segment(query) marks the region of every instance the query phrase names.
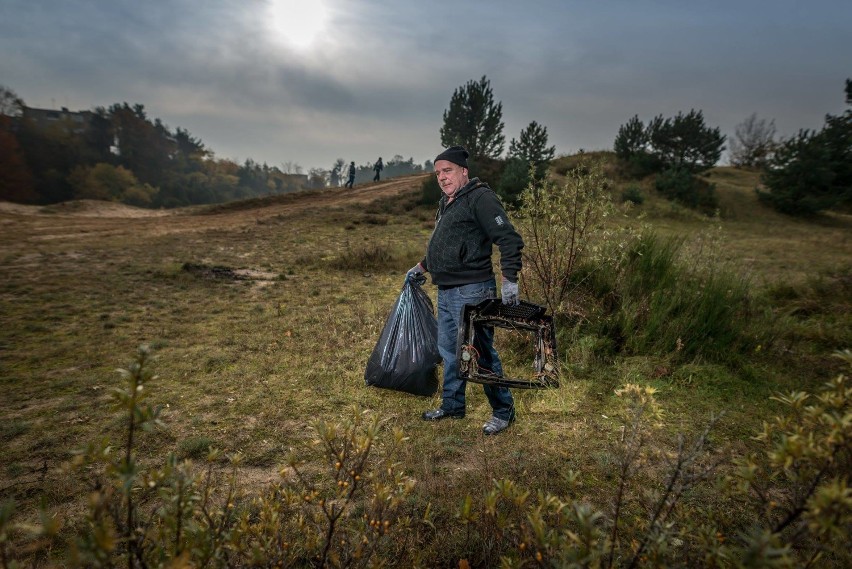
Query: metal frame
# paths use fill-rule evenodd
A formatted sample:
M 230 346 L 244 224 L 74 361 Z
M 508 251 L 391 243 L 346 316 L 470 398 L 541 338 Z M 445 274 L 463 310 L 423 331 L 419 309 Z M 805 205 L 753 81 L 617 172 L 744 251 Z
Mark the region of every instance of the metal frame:
M 458 373 L 461 379 L 478 383 L 505 387 L 527 389 L 555 388 L 559 386 L 559 370 L 554 328 L 552 316 L 545 316 L 546 308 L 522 300 L 517 306 L 503 305 L 500 299 L 487 299 L 475 305 L 464 305 L 461 323 L 458 331 L 457 352 Z M 528 331 L 534 334 L 535 356 L 533 364 L 534 376 L 530 379 L 512 379 L 497 375 L 492 372 L 480 370 L 477 364 L 478 353 L 474 347 L 476 328 L 482 326 L 489 326 Z

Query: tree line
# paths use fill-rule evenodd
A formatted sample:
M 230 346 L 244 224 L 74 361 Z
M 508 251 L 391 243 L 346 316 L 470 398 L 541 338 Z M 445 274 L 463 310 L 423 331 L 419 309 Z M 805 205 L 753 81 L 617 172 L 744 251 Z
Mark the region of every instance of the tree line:
M 735 167 L 761 171 L 761 187 L 755 188 L 761 201 L 784 213 L 797 215 L 810 214 L 836 206 L 847 207 L 852 203 L 852 109 L 837 116 L 827 115 L 824 127 L 818 131 L 803 130 L 789 139 L 776 140 L 774 122 L 759 118 L 754 113 L 738 126 L 729 141 L 719 128 L 706 125 L 702 110 L 691 109 L 671 117 L 657 116 L 644 123 L 636 114 L 619 128 L 613 147 L 619 166 L 619 174 L 625 179 L 638 179 L 653 176 L 654 187 L 666 198 L 711 214 L 718 206 L 714 185 L 700 175 L 718 164 L 728 140 L 730 164 Z M 442 146 L 462 145 L 471 153 L 471 170 L 489 182 L 504 202 L 517 206 L 522 191 L 533 179 L 545 177 L 556 148 L 548 145 L 547 128 L 533 120 L 510 144 L 507 156 L 502 158 L 505 143 L 502 103 L 495 100 L 489 80 L 484 76 L 456 89 L 444 114 L 440 134 Z M 441 195 L 436 181 L 428 181 L 423 188 L 423 202 L 436 201 Z M 846 80 L 846 103 L 852 105 L 852 81 Z
M 216 159 L 213 152 L 184 128 L 171 129 L 158 118 L 149 118 L 143 105 L 116 104 L 81 113 L 57 113 L 57 120 L 48 126 L 28 118 L 24 102 L 10 89 L 0 86 L 0 199 L 24 203 L 53 203 L 74 199 L 106 199 L 147 207 L 172 207 L 228 201 L 311 188 L 340 187 L 348 177 L 348 162 L 339 157 L 329 169 L 311 168 L 306 175 L 298 164 L 285 161 L 280 168 L 248 159 L 241 164 L 229 159 Z M 847 109 L 841 116 L 826 115 L 825 124 L 819 131 L 803 130 L 788 139 L 775 140 L 775 124 L 753 114 L 737 127 L 729 142 L 730 163 L 735 167 L 761 170 L 762 187 L 755 189 L 763 202 L 786 214 L 808 214 L 852 203 L 852 110 Z M 654 177 L 654 187 L 666 198 L 709 213 L 717 207 L 714 185 L 699 175 L 719 163 L 727 139 L 717 127 L 706 126 L 702 110 L 694 110 L 671 117 L 655 116 L 646 124 L 636 115 L 620 127 L 612 145 L 624 178 Z M 545 177 L 556 148 L 548 143 L 547 128 L 534 120 L 510 141 L 506 157 L 502 102 L 495 100 L 489 79 L 485 76 L 456 88 L 443 115 L 440 137 L 442 146 L 462 145 L 471 153 L 471 170 L 491 184 L 507 205 L 517 205 L 522 192 L 533 179 Z M 397 154 L 386 162 L 382 176 L 386 178 L 432 170 L 430 160 L 421 166 Z M 373 163 L 356 166 L 356 184 L 372 181 Z M 435 180 L 424 184 L 423 202 L 435 202 L 441 195 Z M 846 80 L 846 103 L 852 105 L 852 81 Z M 85 129 L 74 122 L 85 114 Z
M 519 135 L 518 139 L 512 138 L 504 159 L 505 140 L 502 103 L 495 100 L 489 80 L 484 75 L 480 80 L 468 82 L 454 91 L 448 108 L 444 111 L 440 135 L 443 146 L 463 145 L 470 153 L 471 170 L 490 183 L 506 205 L 518 206 L 523 192 L 529 185 L 545 178 L 555 154 L 555 146 L 549 145 L 547 128 L 533 120 Z M 716 165 L 721 156 L 725 139 L 718 128 L 710 128 L 705 125 L 702 111 L 691 110 L 671 118 L 655 117 L 646 125 L 636 117 L 621 127 L 615 141 L 615 153 L 622 163 L 622 174 L 628 177 L 642 177 L 652 174 L 657 175 L 657 189 L 669 198 L 693 207 L 711 210 L 715 208 L 714 188 L 696 175 Z M 432 180 L 423 185 L 423 202 L 436 201 L 442 195 L 436 181 Z
M 228 159 L 218 159 L 201 140 L 182 128 L 171 129 L 158 118 L 150 118 L 143 105 L 122 103 L 80 112 L 30 109 L 12 89 L 0 86 L 0 199 L 21 203 L 47 204 L 76 199 L 110 200 L 143 207 L 168 208 L 199 204 L 217 203 L 300 190 L 341 185 L 341 158 L 328 170 L 313 167 L 307 174 L 297 163 L 285 162 L 279 167 L 247 159 L 241 163 Z M 384 166 L 383 177 L 389 177 L 422 171 L 412 160 L 396 156 Z M 372 163 L 357 168 L 366 182 L 366 171 L 372 179 Z

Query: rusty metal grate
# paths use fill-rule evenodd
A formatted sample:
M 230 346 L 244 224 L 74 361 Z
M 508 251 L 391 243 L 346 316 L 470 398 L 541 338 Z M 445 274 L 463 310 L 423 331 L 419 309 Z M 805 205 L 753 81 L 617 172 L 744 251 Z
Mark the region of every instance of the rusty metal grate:
M 546 308 L 522 300 L 517 306 L 503 305 L 500 299 L 487 299 L 475 305 L 466 305 L 463 311 L 457 346 L 457 359 L 460 378 L 468 381 L 504 387 L 528 389 L 554 388 L 559 386 L 559 370 L 554 327 L 552 317 L 545 314 Z M 528 379 L 511 379 L 479 367 L 476 346 L 476 331 L 484 326 L 490 326 L 528 332 L 533 339 L 535 354 L 532 368 L 533 376 Z

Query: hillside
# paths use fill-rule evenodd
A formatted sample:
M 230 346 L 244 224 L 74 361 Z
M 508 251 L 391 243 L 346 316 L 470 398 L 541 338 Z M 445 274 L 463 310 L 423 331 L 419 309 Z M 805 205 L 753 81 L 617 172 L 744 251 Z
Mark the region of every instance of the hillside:
M 365 204 L 377 200 L 391 198 L 417 190 L 424 175 L 390 179 L 383 182 L 359 185 L 352 189 L 343 188 L 306 191 L 230 203 L 163 210 L 151 210 L 117 203 L 88 200 L 66 202 L 49 206 L 29 206 L 0 201 L 0 223 L 15 226 L 15 241 L 22 245 L 20 238 L 30 234 L 37 239 L 64 239 L 83 235 L 87 237 L 135 231 L 141 237 L 149 232 L 154 235 L 163 233 L 202 232 L 212 228 L 221 229 L 254 223 L 284 215 L 290 215 L 307 210 Z M 0 236 L 0 246 L 3 238 L 9 231 Z
M 832 353 L 852 343 L 849 300 L 852 296 L 852 219 L 837 214 L 810 221 L 788 219 L 763 208 L 754 197 L 755 176 L 720 167 L 711 172 L 722 204 L 721 218 L 709 219 L 670 205 L 645 189 L 646 201 L 612 221 L 683 238 L 698 267 L 705 262 L 707 274 L 741 269 L 751 275 L 752 289 L 741 312 L 749 319 L 747 350 L 721 362 L 701 357 L 682 362 L 675 353 L 619 353 L 584 322 L 560 321 L 559 352 L 564 370 L 560 389 L 517 391 L 518 422 L 498 437 L 484 437 L 480 430 L 490 411 L 481 387 L 470 384 L 465 420 L 427 424 L 419 416 L 441 400 L 364 387 L 363 369 L 403 283 L 405 271 L 421 258 L 434 222 L 433 207 L 416 205 L 423 176 L 395 179 L 354 188 L 307 192 L 211 206 L 152 212 L 90 201 L 43 208 L 0 205 L 0 390 L 1 498 L 16 500 L 19 523 L 37 524 L 40 501 L 63 524 L 53 541 L 43 542 L 19 528 L 7 553 L 38 566 L 62 565 L 68 541 L 88 525 L 85 515 L 100 465 L 91 462 L 72 474 L 63 469 L 83 446 L 104 436 L 123 451 L 127 433 L 111 394 L 142 343 L 154 353 L 145 402 L 161 407 L 162 428 L 136 434 L 139 469 L 162 468 L 170 452 L 201 477 L 211 447 L 222 451 L 210 460 L 214 488 L 228 490 L 229 456 L 240 456 L 235 516 L 245 512 L 247 524 L 267 520 L 254 499 L 272 486 L 296 479 L 287 456 L 299 455 L 305 478 L 322 493 L 339 471 L 316 442 L 324 424 L 377 420 L 378 437 L 365 469 L 378 468 L 373 482 L 390 483 L 399 472 L 413 480 L 410 492 L 396 506 L 410 529 L 390 534 L 377 553 L 393 566 L 458 567 L 461 558 L 474 567 L 497 567 L 500 555 L 523 550 L 517 542 L 499 536 L 483 504 L 498 480 L 511 480 L 531 494 L 550 492 L 608 513 L 618 490 L 620 459 L 630 418 L 615 390 L 628 382 L 653 387 L 664 413 L 643 438 L 646 447 L 625 503 L 623 552 L 648 520 L 648 499 L 660 491 L 681 432 L 694 441 L 712 415 L 725 412 L 695 467 L 719 463 L 720 474 L 733 472 L 730 460 L 762 449 L 754 434 L 783 407 L 771 395 L 793 389 L 815 390 L 844 369 Z M 730 544 L 761 518 L 708 482 L 686 495 L 677 511 L 716 528 Z M 511 338 L 500 345 L 509 365 L 524 370 L 530 360 L 522 342 Z M 358 524 L 369 505 L 359 502 L 347 524 Z M 137 495 L 149 509 L 158 497 L 142 488 Z M 462 522 L 468 496 L 473 513 Z M 300 518 L 291 510 L 281 523 Z M 435 286 L 423 287 L 434 301 Z M 230 503 L 218 493 L 215 504 Z

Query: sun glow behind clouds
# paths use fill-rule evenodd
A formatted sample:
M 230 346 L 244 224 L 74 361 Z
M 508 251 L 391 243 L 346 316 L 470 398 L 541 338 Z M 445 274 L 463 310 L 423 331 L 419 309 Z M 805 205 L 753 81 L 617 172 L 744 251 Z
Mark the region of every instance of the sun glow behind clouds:
M 326 30 L 329 18 L 329 12 L 325 3 L 320 0 L 269 0 L 267 11 L 267 26 L 272 37 L 276 42 L 301 51 L 307 50 L 314 46 L 317 41 Z

